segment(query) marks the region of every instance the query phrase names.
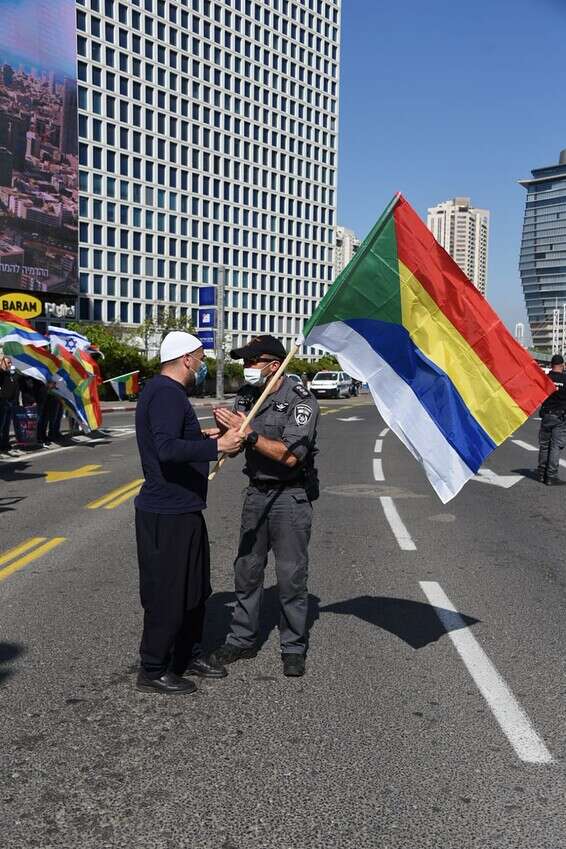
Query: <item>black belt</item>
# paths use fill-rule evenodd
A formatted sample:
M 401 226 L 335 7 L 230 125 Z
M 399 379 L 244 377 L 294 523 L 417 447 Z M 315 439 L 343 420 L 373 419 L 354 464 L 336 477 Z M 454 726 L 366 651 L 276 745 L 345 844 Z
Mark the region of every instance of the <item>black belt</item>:
M 290 481 L 279 481 L 275 480 L 271 481 L 267 480 L 250 480 L 250 486 L 261 492 L 266 492 L 288 488 L 304 488 L 304 482 L 298 479 Z

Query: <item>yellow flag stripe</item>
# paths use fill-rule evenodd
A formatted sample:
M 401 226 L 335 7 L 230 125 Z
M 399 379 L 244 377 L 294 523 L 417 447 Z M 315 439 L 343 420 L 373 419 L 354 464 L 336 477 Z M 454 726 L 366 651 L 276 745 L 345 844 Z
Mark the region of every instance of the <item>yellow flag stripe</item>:
M 4 568 L 0 570 L 0 583 L 17 571 L 22 569 L 31 562 L 42 556 L 66 540 L 64 537 L 55 537 L 36 548 L 24 556 L 14 561 Z
M 402 321 L 412 340 L 422 353 L 447 375 L 475 419 L 496 444 L 503 442 L 509 434 L 521 425 L 527 418 L 525 413 L 507 392 L 468 343 L 440 309 L 411 271 L 399 260 Z

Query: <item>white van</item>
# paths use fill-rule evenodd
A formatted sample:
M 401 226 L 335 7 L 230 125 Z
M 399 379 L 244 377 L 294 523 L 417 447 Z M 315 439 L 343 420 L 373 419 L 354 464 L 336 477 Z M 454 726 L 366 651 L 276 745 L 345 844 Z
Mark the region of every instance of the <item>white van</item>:
M 347 398 L 350 394 L 351 378 L 343 372 L 337 371 L 323 371 L 317 373 L 313 379 L 310 386 L 310 390 L 315 397 L 319 397 L 338 398 L 342 397 Z

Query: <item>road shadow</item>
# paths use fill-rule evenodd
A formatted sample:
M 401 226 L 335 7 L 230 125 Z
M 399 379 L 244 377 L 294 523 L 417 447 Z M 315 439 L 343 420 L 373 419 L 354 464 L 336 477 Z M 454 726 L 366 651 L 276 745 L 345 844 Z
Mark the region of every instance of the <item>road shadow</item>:
M 523 476 L 525 478 L 537 481 L 537 470 L 532 468 L 520 468 L 518 469 L 512 469 L 511 473 Z
M 19 461 L 15 463 L 5 464 L 0 464 L 0 480 L 7 482 L 17 482 L 32 479 L 44 478 L 44 472 L 35 473 L 25 471 L 31 463 L 24 461 Z
M 0 641 L 0 685 L 2 685 L 6 679 L 12 675 L 14 670 L 10 666 L 10 662 L 12 661 L 24 652 L 24 647 L 20 644 Z
M 375 597 L 365 595 L 320 607 L 320 613 L 334 613 L 340 615 L 355 616 L 372 625 L 387 631 L 396 636 L 414 649 L 420 649 L 438 640 L 450 631 L 478 623 L 480 620 L 463 614 L 435 607 L 429 604 L 406 599 L 379 596 Z M 444 620 L 449 626 L 447 627 L 439 620 L 438 611 Z
M 26 496 L 0 497 L 0 513 L 6 512 L 14 510 L 14 505 L 15 505 L 24 500 L 25 500 Z
M 220 592 L 212 595 L 208 600 L 204 631 L 203 644 L 206 651 L 210 651 L 225 643 L 227 635 L 230 629 L 235 593 L 231 592 Z M 267 641 L 272 631 L 279 626 L 280 614 L 278 589 L 276 584 L 264 590 L 263 596 L 257 647 L 261 648 Z M 320 599 L 316 596 L 309 593 L 308 598 L 307 629 L 307 651 L 311 629 L 319 617 L 320 607 Z

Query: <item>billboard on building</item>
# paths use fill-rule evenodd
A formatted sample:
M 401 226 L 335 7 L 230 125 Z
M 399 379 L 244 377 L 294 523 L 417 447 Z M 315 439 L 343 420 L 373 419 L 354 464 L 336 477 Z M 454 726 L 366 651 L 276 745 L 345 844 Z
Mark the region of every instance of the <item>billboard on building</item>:
M 22 290 L 53 295 L 75 295 L 78 291 L 78 162 L 75 6 L 74 0 L 0 0 L 0 290 Z

